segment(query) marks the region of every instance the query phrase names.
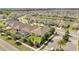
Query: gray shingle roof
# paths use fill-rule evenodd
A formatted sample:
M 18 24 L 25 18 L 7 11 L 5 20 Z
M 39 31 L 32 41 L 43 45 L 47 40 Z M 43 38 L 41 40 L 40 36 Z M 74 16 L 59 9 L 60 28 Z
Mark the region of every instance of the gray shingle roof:
M 24 24 L 18 21 L 14 20 L 11 20 L 7 21 L 7 24 L 13 28 L 15 29 L 19 29 L 21 31 L 31 33 L 35 33 L 33 34 L 38 35 L 43 36 L 48 30 L 49 32 L 49 28 L 48 27 L 44 27 L 32 26 L 28 24 Z
M 14 20 L 9 20 L 11 21 L 7 21 L 7 24 L 15 29 L 18 29 L 22 31 L 29 32 L 37 28 L 37 26 L 32 26 L 28 24 L 24 24 L 18 21 Z

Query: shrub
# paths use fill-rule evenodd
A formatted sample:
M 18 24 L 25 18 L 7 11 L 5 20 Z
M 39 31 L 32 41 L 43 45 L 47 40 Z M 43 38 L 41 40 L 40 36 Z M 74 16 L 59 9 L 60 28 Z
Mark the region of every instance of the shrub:
M 18 40 L 22 38 L 21 37 L 20 35 L 14 35 L 14 40 Z
M 64 51 L 64 49 L 62 48 L 60 48 L 60 51 Z
M 19 45 L 20 45 L 22 44 L 18 41 L 20 40 L 16 40 L 16 44 Z
M 6 40 L 7 39 L 9 40 L 13 38 L 11 36 L 7 36 Z
M 5 36 L 5 33 L 1 33 L 1 36 Z

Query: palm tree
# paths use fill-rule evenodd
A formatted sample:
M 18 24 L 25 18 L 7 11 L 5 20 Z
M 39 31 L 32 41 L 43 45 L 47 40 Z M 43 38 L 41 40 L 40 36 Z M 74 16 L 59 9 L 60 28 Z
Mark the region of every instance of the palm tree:
M 44 36 L 44 39 L 47 40 L 48 40 L 48 39 L 50 35 L 49 31 L 48 33 L 47 31 Z
M 60 50 L 64 44 L 65 46 L 65 42 L 62 38 L 62 40 L 59 40 L 58 43 L 60 46 Z
M 69 41 L 69 31 L 66 31 L 64 36 L 63 37 L 64 41 L 67 42 Z

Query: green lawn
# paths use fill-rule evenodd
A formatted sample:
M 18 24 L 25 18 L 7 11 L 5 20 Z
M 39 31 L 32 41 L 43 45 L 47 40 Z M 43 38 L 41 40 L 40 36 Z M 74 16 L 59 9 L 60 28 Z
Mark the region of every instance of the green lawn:
M 61 19 L 63 17 L 55 16 L 51 16 L 43 15 L 39 15 L 35 17 L 39 18 L 50 19 Z
M 33 25 L 42 26 L 46 26 L 44 24 L 40 23 L 33 23 Z
M 37 36 L 32 36 L 32 35 L 27 38 L 27 39 L 31 41 L 31 42 L 35 42 L 40 43 L 42 40 L 42 38 Z
M 74 30 L 76 27 L 72 25 L 71 25 L 67 28 L 64 29 L 68 30 Z
M 0 21 L 0 28 L 5 27 L 5 22 L 4 21 Z
M 71 19 L 67 18 L 63 18 L 64 21 L 69 21 Z
M 73 21 L 79 23 L 79 19 L 75 20 Z
M 22 51 L 32 51 L 30 48 L 26 47 L 23 45 L 16 45 L 15 40 L 11 39 L 10 40 L 6 39 L 8 37 L 6 36 L 1 36 L 0 34 L 0 38 L 4 40 L 12 45 Z
M 38 15 L 34 17 L 40 18 L 49 19 L 54 19 L 52 20 L 56 19 L 54 20 L 59 19 L 63 19 L 65 21 L 71 21 L 71 19 L 74 23 L 75 22 L 79 22 L 79 20 L 78 20 L 75 19 L 78 19 L 73 17 L 69 17 L 59 16 L 54 16 L 42 15 Z M 74 21 L 75 20 L 76 20 L 77 21 Z

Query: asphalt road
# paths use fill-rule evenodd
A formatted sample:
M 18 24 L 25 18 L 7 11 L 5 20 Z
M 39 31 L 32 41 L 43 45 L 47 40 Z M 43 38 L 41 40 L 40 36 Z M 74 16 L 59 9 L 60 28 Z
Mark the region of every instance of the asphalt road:
M 76 50 L 77 40 L 79 36 L 78 37 L 79 34 L 79 33 L 78 33 L 75 31 L 70 31 L 70 35 L 73 36 L 68 39 L 72 42 L 69 42 L 64 46 L 63 47 L 65 51 L 75 51 Z M 64 29 L 60 29 L 56 28 L 56 32 L 60 35 L 58 36 L 57 36 L 52 39 L 53 41 L 54 42 L 49 42 L 48 45 L 42 50 L 50 50 L 52 48 L 57 49 L 55 48 L 59 48 L 59 44 L 56 42 L 61 39 L 63 38 L 61 37 L 65 34 L 65 30 Z
M 65 34 L 66 31 L 64 29 L 60 29 L 56 28 L 56 32 L 61 36 Z M 72 30 L 68 32 L 70 33 L 70 35 L 74 37 L 79 37 L 79 33 L 76 31 Z
M 18 51 L 20 50 L 16 48 L 5 41 L 1 39 L 0 40 L 0 51 Z

